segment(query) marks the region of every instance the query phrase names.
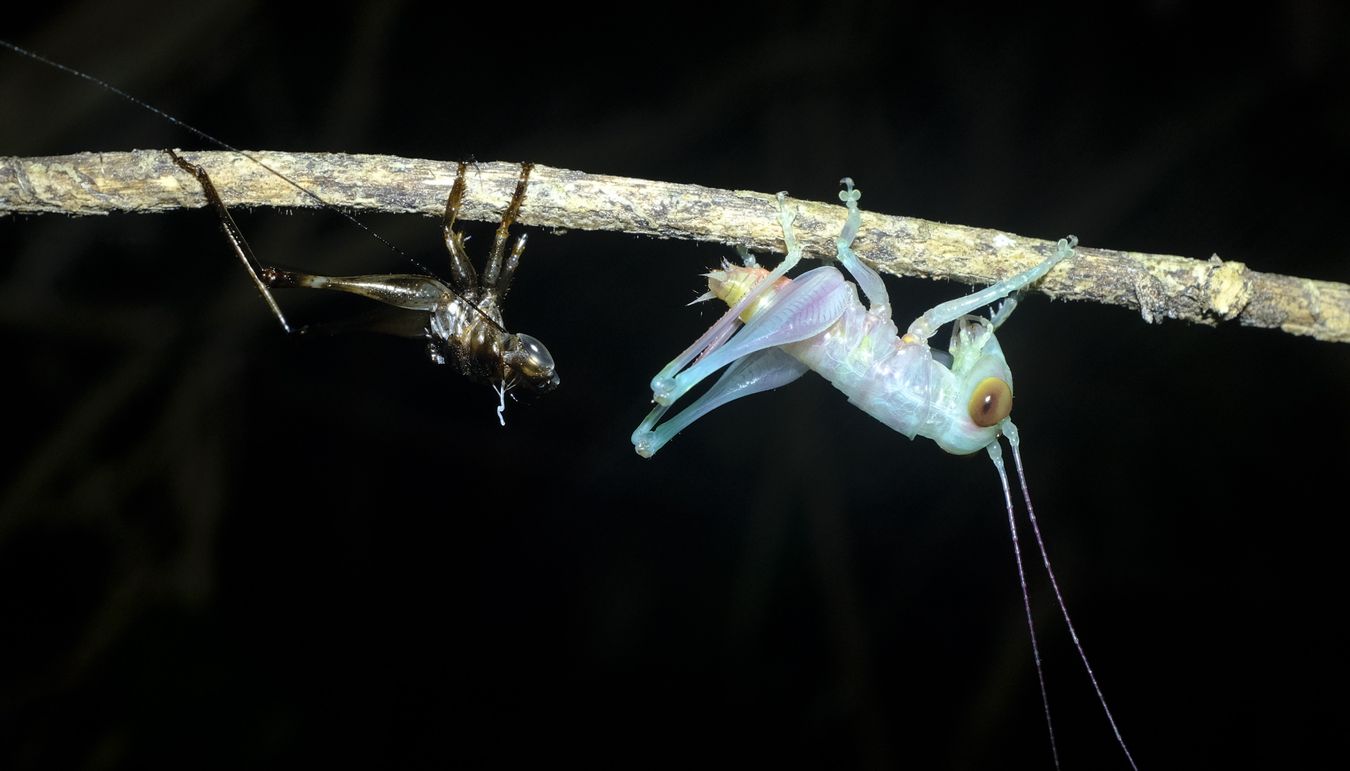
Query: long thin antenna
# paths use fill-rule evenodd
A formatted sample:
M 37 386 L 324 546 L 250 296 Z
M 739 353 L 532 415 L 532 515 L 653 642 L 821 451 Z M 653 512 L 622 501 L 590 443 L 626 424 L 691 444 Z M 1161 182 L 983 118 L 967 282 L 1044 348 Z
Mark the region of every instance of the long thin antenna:
M 1037 676 L 1055 771 L 1060 770 L 1060 762 L 1050 709 L 1047 687 L 1035 629 L 1029 593 L 1022 557 L 1011 492 L 999 442 L 997 439 L 986 448 L 997 470 L 1004 493 L 1011 536 L 1019 581 Z
M 330 203 L 326 200 L 265 163 L 255 156 L 183 121 L 108 82 L 0 38 L 0 45 L 16 53 L 92 83 L 220 148 L 237 154 L 255 163 L 280 179 L 293 188 L 326 208 L 339 214 L 427 275 L 436 276 L 431 270 L 347 211 Z M 492 326 L 504 334 L 510 334 L 497 321 L 452 287 L 447 288 L 487 321 Z
M 1012 450 L 1017 473 L 1033 534 L 1051 586 L 1073 643 L 1082 662 L 1114 735 L 1131 768 L 1138 771 L 1138 767 L 1129 750 L 1114 718 L 1073 624 L 1064 598 L 1052 569 L 1050 560 L 1035 515 L 1020 456 L 1020 436 L 1015 426 L 1005 419 L 1001 426 Z M 1006 494 L 1007 486 L 1006 479 L 1004 485 Z

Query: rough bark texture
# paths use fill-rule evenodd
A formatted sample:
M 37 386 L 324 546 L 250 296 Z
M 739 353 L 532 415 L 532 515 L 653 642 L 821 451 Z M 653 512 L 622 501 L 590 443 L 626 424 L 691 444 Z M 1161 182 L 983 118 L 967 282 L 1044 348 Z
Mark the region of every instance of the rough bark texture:
M 1241 263 L 1080 247 L 1075 258 L 1051 271 L 1034 289 L 1056 298 L 1092 301 L 1137 309 L 1148 322 L 1171 318 L 1207 324 L 1230 321 L 1333 341 L 1350 342 L 1350 285 L 1252 271 Z M 760 252 L 782 250 L 774 195 L 592 174 L 535 165 L 519 222 L 540 227 L 607 231 L 738 245 Z M 315 207 L 322 200 L 343 209 L 441 216 L 456 170 L 456 163 L 387 156 L 259 152 L 247 157 L 231 152 L 183 152 L 183 156 L 207 168 L 227 206 Z M 160 150 L 36 157 L 0 160 L 0 215 L 47 213 L 85 215 L 118 212 L 155 212 L 206 205 L 199 186 Z M 906 217 L 865 213 L 855 251 L 880 270 L 897 275 L 948 278 L 972 284 L 987 284 L 1039 262 L 1055 244 L 988 229 L 938 223 Z M 470 172 L 461 216 L 470 220 L 494 221 L 506 205 L 519 172 L 516 163 L 475 163 Z M 842 206 L 794 200 L 799 209 L 795 229 L 809 253 L 830 256 L 846 210 Z M 255 159 L 315 194 L 310 196 L 258 164 Z

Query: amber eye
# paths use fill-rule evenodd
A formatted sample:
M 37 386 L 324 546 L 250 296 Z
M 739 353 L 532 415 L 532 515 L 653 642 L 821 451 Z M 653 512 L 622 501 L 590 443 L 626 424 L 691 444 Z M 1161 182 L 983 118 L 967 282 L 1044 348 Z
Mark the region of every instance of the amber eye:
M 990 377 L 981 381 L 975 389 L 969 403 L 968 408 L 971 419 L 978 427 L 991 427 L 996 425 L 1010 414 L 1012 403 L 1012 395 L 1007 383 L 997 377 Z

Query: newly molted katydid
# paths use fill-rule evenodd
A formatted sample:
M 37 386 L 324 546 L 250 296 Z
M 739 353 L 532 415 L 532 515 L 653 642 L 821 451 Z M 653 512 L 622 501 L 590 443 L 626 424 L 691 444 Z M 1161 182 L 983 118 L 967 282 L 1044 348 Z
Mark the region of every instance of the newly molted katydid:
M 777 199 L 787 256 L 771 272 L 753 264 L 725 266 L 708 274 L 708 297 L 722 299 L 730 308 L 711 328 L 656 375 L 651 384 L 655 406 L 631 437 L 638 454 L 650 458 L 679 432 L 715 408 L 742 397 L 786 385 L 812 370 L 826 378 L 855 405 L 905 437 L 924 436 L 954 455 L 987 450 L 1000 476 L 1055 765 L 1058 758 L 1022 562 L 1011 491 L 998 437 L 1008 439 L 1038 549 L 1074 643 L 1122 751 L 1135 767 L 1074 629 L 1045 551 L 1022 469 L 1019 433 L 1010 418 L 1013 397 L 1012 374 L 994 333 L 1017 307 L 1014 295 L 1072 256 L 1077 240 L 1073 235 L 1059 241 L 1050 255 L 1031 268 L 967 296 L 939 304 L 915 319 L 903 335 L 898 333 L 885 284 L 850 248 L 861 226 L 858 191 L 847 177 L 839 198 L 847 205 L 847 218 L 836 243 L 836 258 L 857 284 L 850 283 L 835 266 L 822 266 L 791 280 L 785 275 L 801 260 L 802 248 L 791 229 L 795 213 L 782 192 Z M 726 370 L 711 388 L 669 420 L 660 422 L 670 407 L 699 383 L 725 366 Z M 946 323 L 955 323 L 948 351 L 932 351 L 927 341 Z M 971 314 L 1000 300 L 1002 304 L 987 318 Z M 869 303 L 865 308 L 858 296 L 859 287 Z

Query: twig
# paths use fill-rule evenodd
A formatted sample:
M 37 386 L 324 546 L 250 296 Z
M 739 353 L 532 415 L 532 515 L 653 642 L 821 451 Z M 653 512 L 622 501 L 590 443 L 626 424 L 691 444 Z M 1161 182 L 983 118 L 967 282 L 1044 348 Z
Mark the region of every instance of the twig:
M 1252 271 L 1241 263 L 1083 247 L 1035 287 L 1051 297 L 1100 302 L 1138 310 L 1147 322 L 1171 318 L 1207 324 L 1235 320 L 1244 325 L 1272 328 L 1329 341 L 1350 342 L 1350 285 Z M 543 227 L 607 231 L 738 245 L 762 252 L 781 250 L 774 195 L 592 174 L 535 165 L 520 222 Z M 0 160 L 0 215 L 18 213 L 106 214 L 112 212 L 154 212 L 204 206 L 201 190 L 159 150 Z M 855 251 L 881 270 L 897 275 L 947 278 L 971 284 L 988 284 L 1041 260 L 1054 243 L 987 229 L 937 223 L 913 218 L 865 213 Z M 441 215 L 455 172 L 455 163 L 386 156 L 259 152 L 254 156 L 335 206 L 353 210 Z M 188 152 L 183 155 L 207 168 L 226 203 L 233 206 L 315 207 L 319 204 L 249 159 L 231 152 Z M 507 203 L 519 171 L 515 163 L 478 163 L 471 174 L 461 216 L 478 221 L 494 221 Z M 796 228 L 808 252 L 829 256 L 845 214 L 842 206 L 801 201 Z

